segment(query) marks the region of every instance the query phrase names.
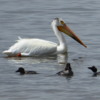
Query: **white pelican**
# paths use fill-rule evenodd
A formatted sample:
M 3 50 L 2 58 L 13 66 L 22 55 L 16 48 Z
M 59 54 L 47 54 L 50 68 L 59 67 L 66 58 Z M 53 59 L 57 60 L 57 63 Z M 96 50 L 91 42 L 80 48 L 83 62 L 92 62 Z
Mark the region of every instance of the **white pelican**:
M 7 50 L 3 51 L 3 53 L 8 55 L 9 56 L 33 56 L 48 55 L 52 55 L 56 54 L 63 53 L 67 52 L 67 48 L 66 41 L 62 33 L 62 32 L 66 34 L 71 37 L 85 47 L 88 47 L 77 37 L 79 36 L 76 36 L 74 32 L 65 24 L 63 20 L 59 18 L 55 18 L 52 22 L 51 25 L 54 32 L 59 42 L 59 44 L 49 41 L 41 39 L 31 38 L 33 39 L 24 38 L 26 39 L 19 38 L 19 40 Z

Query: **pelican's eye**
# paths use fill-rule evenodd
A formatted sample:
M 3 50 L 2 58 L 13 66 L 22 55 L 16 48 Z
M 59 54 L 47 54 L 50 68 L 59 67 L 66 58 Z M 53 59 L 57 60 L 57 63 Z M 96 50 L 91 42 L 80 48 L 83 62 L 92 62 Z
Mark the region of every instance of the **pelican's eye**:
M 65 24 L 64 21 L 60 21 L 63 26 Z

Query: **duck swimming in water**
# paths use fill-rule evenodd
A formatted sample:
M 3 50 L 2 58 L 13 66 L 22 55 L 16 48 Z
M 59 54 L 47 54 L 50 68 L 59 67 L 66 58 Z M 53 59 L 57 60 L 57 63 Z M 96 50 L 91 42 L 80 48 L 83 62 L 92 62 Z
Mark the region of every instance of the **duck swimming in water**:
M 39 74 L 35 71 L 25 71 L 25 69 L 23 67 L 19 67 L 17 71 L 15 72 L 20 72 L 21 75 L 28 74 Z
M 63 76 L 73 76 L 73 73 L 70 63 L 67 63 L 65 69 L 57 73 L 58 75 Z
M 95 76 L 100 75 L 100 72 L 97 72 L 97 68 L 94 66 L 90 67 L 87 68 L 91 70 L 92 70 L 93 74 L 94 72 L 93 76 Z

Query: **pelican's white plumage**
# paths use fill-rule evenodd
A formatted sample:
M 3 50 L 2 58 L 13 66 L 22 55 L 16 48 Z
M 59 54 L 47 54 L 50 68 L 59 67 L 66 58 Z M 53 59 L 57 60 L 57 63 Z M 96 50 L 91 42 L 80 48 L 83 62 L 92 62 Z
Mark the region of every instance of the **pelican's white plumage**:
M 18 56 L 20 53 L 20 56 L 34 56 L 47 55 L 51 55 L 60 53 L 64 53 L 67 52 L 67 48 L 66 41 L 62 33 L 60 32 L 62 32 L 68 35 L 77 41 L 81 44 L 86 47 L 86 46 L 69 28 L 64 22 L 62 19 L 56 18 L 52 21 L 51 26 L 52 24 L 52 28 L 59 42 L 59 45 L 56 43 L 49 41 L 40 39 L 36 39 L 34 38 L 30 39 L 26 38 L 26 39 L 19 38 L 19 40 L 7 50 L 3 51 L 3 53 L 8 55 L 9 56 Z
M 19 39 L 17 43 L 16 43 L 12 46 L 8 49 L 10 50 L 5 50 L 3 53 L 7 54 L 9 56 L 15 56 L 20 53 L 21 53 L 21 56 L 36 56 L 41 55 L 52 54 L 56 53 L 56 49 L 57 45 L 56 43 L 44 40 L 40 39 Z

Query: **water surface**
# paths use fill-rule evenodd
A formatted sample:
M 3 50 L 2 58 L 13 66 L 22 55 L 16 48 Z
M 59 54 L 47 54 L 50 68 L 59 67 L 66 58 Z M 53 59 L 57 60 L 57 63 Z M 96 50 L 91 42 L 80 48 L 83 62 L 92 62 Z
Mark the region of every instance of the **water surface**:
M 100 100 L 100 77 L 92 77 L 92 72 L 86 68 L 93 65 L 96 65 L 100 71 L 100 34 L 99 36 L 100 30 L 100 0 L 82 0 L 84 1 L 78 0 L 24 0 L 0 0 L 0 54 L 1 52 L 0 61 L 0 99 L 5 100 L 56 100 L 54 99 L 61 100 L 90 100 L 88 99 L 95 100 Z M 55 42 L 59 42 L 53 33 L 50 25 L 52 20 L 56 17 L 59 17 L 65 20 L 67 24 L 83 41 L 88 47 L 87 49 L 83 47 L 69 37 L 65 36 L 68 46 L 68 60 L 71 64 L 75 75 L 71 78 L 60 77 L 54 74 L 56 73 L 64 68 L 64 64 L 59 64 L 57 57 L 51 57 L 47 58 L 45 57 L 37 58 L 33 57 L 23 58 L 8 58 L 3 55 L 2 51 L 7 49 L 14 43 L 18 36 L 20 36 L 23 38 L 40 38 L 49 40 Z M 17 67 L 23 67 L 28 70 L 34 70 L 40 73 L 36 75 L 20 75 L 14 72 L 19 68 Z

